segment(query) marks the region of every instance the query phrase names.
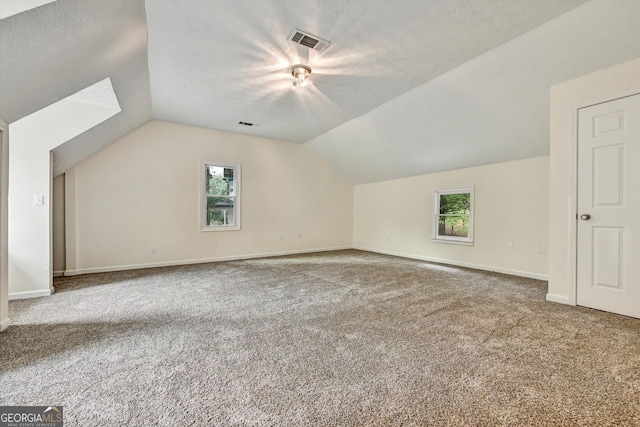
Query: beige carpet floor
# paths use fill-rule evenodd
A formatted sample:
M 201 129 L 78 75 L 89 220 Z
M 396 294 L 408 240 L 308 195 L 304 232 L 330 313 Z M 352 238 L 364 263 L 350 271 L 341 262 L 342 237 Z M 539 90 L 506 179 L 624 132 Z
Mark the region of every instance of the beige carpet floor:
M 337 252 L 89 275 L 55 280 L 56 292 L 52 297 L 10 302 L 10 314 L 15 324 L 0 335 L 0 405 L 63 405 L 67 426 L 127 426 L 254 425 L 295 426 L 357 425 L 458 426 L 603 426 L 640 425 L 640 320 L 545 302 L 546 282 L 355 251 Z

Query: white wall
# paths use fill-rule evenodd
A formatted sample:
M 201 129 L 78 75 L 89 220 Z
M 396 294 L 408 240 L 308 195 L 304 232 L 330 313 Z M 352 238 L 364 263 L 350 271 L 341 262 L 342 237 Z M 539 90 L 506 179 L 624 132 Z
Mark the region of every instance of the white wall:
M 23 298 L 49 295 L 52 291 L 52 229 L 51 225 L 52 203 L 52 183 L 51 150 L 114 115 L 119 111 L 111 108 L 78 102 L 58 102 L 11 124 L 9 179 L 9 285 L 10 298 Z M 34 205 L 34 195 L 44 195 L 44 205 Z
M 569 304 L 576 304 L 575 260 L 576 246 L 575 230 L 576 226 L 576 167 L 577 109 L 640 92 L 640 58 L 551 87 L 550 177 L 550 208 L 549 212 L 550 222 L 549 233 L 550 251 L 548 300 Z
M 67 243 L 67 274 L 72 274 L 146 266 L 333 248 L 350 247 L 352 242 L 353 187 L 348 181 L 302 145 L 163 122 L 153 120 L 66 173 Z M 200 184 L 202 177 L 201 165 L 203 161 L 242 165 L 242 227 L 241 231 L 200 232 Z M 157 247 L 157 255 L 150 254 L 150 247 Z M 76 218 L 72 223 L 70 213 Z
M 514 161 L 359 185 L 354 188 L 354 246 L 361 249 L 421 259 L 430 260 L 544 279 L 547 272 L 547 254 L 538 254 L 538 245 L 546 243 L 548 224 L 548 156 Z M 452 189 L 468 187 L 475 186 L 474 245 L 468 246 L 432 242 L 434 191 L 440 189 Z M 513 241 L 513 251 L 507 251 L 505 247 L 507 241 Z

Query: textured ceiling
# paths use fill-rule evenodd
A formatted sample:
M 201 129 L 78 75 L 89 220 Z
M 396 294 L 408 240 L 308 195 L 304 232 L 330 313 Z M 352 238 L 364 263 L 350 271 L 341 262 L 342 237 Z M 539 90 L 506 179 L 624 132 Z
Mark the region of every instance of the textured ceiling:
M 52 2 L 57 0 L 0 0 L 0 19 L 8 17 Z
M 123 112 L 54 150 L 54 175 L 64 172 L 152 118 L 303 143 L 331 163 L 355 183 L 366 182 L 548 154 L 549 86 L 640 55 L 640 0 L 398 0 L 73 0 L 58 1 L 0 20 L 0 116 L 10 123 L 110 76 Z M 322 54 L 286 41 L 295 27 L 333 42 Z M 313 67 L 310 87 L 291 91 L 288 67 L 301 61 Z M 240 127 L 238 121 L 258 122 L 257 128 Z
M 640 56 L 640 0 L 595 0 L 547 23 L 520 37 L 468 62 L 385 104 L 308 142 L 304 145 L 324 157 L 354 183 L 364 183 L 544 155 L 549 154 L 549 95 L 551 86 Z
M 253 0 L 248 2 L 233 0 L 146 0 L 149 37 L 149 61 L 154 118 L 164 120 L 240 133 L 254 134 L 288 141 L 305 142 L 394 98 L 508 41 L 581 4 L 587 0 L 401 0 Z M 331 46 L 321 54 L 293 44 L 286 39 L 295 27 L 331 41 Z M 310 87 L 290 90 L 289 66 L 299 62 L 308 63 L 313 69 Z M 260 124 L 258 128 L 244 128 L 238 125 L 239 120 Z
M 60 174 L 151 119 L 151 109 L 144 0 L 60 0 L 55 2 L 0 20 L 0 116 L 10 124 L 42 108 L 106 78 L 111 78 L 122 112 L 54 150 L 54 175 Z

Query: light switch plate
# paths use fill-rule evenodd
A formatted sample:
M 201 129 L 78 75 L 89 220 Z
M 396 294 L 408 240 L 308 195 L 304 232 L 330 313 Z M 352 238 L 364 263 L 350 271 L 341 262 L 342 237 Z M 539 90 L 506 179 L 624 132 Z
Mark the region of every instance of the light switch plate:
M 44 205 L 44 195 L 34 195 L 34 205 Z

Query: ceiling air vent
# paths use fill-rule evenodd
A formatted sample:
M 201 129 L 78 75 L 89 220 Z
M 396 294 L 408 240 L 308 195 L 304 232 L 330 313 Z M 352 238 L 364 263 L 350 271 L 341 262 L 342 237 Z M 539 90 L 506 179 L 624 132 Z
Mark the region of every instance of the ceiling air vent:
M 297 44 L 299 44 L 320 52 L 324 51 L 330 44 L 330 42 L 319 38 L 301 30 L 295 29 L 292 33 L 289 39 Z

